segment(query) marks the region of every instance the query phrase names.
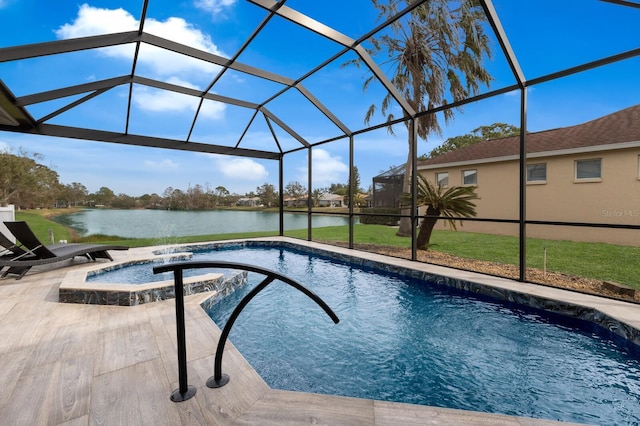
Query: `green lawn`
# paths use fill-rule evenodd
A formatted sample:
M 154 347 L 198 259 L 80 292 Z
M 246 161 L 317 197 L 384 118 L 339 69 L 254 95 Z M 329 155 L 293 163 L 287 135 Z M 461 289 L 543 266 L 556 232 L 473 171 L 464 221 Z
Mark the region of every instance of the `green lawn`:
M 601 243 L 588 243 L 534 239 L 527 239 L 527 266 L 542 269 L 544 249 L 547 253 L 547 270 L 557 272 L 602 280 L 611 280 L 640 290 L 640 278 L 636 264 L 640 258 L 640 247 L 623 246 Z M 514 237 L 465 232 L 441 231 L 434 231 L 429 249 L 466 258 L 518 265 L 518 238 Z M 251 233 L 224 234 L 180 237 L 165 239 L 126 239 L 110 236 L 94 236 L 74 241 L 89 241 L 125 245 L 130 247 L 199 242 L 278 235 L 274 232 L 255 232 Z M 410 247 L 410 239 L 396 236 L 396 229 L 382 225 L 357 225 L 354 229 L 354 239 L 357 243 L 404 247 Z M 49 229 L 53 231 L 56 243 L 59 239 L 73 240 L 70 230 L 46 218 L 41 212 L 35 212 L 16 212 L 16 220 L 26 220 L 42 241 L 49 242 Z M 313 240 L 332 242 L 348 242 L 348 226 L 339 226 L 313 229 Z M 286 236 L 303 239 L 308 238 L 306 230 L 285 231 Z
M 589 243 L 528 238 L 527 243 L 527 267 L 544 269 L 544 249 L 547 253 L 547 270 L 566 274 L 617 282 L 640 290 L 640 275 L 636 266 L 640 255 L 640 247 L 624 246 L 602 243 Z M 461 257 L 500 263 L 519 265 L 519 239 L 515 237 L 457 231 L 441 231 L 435 230 L 431 239 L 430 250 L 437 251 Z M 409 247 L 411 243 L 408 238 L 397 237 L 395 228 L 379 225 L 357 225 L 354 230 L 354 241 L 358 243 L 375 244 L 403 247 Z M 313 240 L 348 242 L 348 226 L 313 229 Z M 287 236 L 306 239 L 306 230 L 286 231 Z
M 53 234 L 53 238 L 56 243 L 60 240 L 68 240 L 70 243 L 72 239 L 70 230 L 62 225 L 47 219 L 40 211 L 17 211 L 15 215 L 16 221 L 26 221 L 39 239 L 46 244 L 51 244 L 51 233 Z

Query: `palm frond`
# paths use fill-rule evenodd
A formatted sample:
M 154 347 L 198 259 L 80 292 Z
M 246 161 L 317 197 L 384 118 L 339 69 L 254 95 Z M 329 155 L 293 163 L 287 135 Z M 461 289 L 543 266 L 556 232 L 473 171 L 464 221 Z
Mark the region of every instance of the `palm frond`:
M 435 185 L 421 174 L 417 176 L 418 184 L 418 192 L 417 205 L 431 207 L 431 210 L 436 211 L 437 215 L 446 217 L 453 230 L 457 230 L 455 218 L 464 217 L 473 217 L 477 216 L 476 207 L 473 201 L 479 199 L 478 195 L 475 192 L 476 187 L 472 186 L 454 186 L 446 189 L 439 185 Z M 411 201 L 411 194 L 403 194 L 401 201 L 404 206 L 410 205 Z

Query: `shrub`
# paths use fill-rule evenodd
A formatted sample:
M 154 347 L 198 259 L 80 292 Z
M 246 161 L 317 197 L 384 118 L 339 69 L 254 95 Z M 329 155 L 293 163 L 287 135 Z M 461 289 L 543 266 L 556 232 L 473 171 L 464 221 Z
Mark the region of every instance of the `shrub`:
M 360 224 L 372 224 L 394 226 L 398 224 L 399 217 L 395 216 L 386 216 L 389 215 L 400 215 L 400 208 L 376 207 L 371 207 L 369 208 L 362 208 L 360 213 L 371 214 L 378 214 L 380 215 L 364 216 L 360 216 Z

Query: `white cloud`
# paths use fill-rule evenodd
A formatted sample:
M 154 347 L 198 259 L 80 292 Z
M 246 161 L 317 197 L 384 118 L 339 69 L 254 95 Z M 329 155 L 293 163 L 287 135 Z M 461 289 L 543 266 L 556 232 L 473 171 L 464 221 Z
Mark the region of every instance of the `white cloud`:
M 245 83 L 246 80 L 243 76 L 242 78 L 242 74 L 233 72 L 231 73 L 229 73 L 231 78 L 236 82 L 239 83 Z
M 144 160 L 144 164 L 145 168 L 155 170 L 175 170 L 179 168 L 179 164 L 175 162 L 170 159 L 165 159 L 161 161 Z
M 56 32 L 56 36 L 63 39 L 138 30 L 140 22 L 130 13 L 122 8 L 114 9 L 104 9 L 82 4 L 79 9 L 77 17 L 72 23 L 61 26 Z M 150 67 L 156 75 L 170 75 L 178 73 L 205 73 L 210 74 L 216 70 L 216 66 L 184 55 L 180 55 L 154 46 L 143 44 L 139 56 L 139 64 Z M 181 18 L 171 17 L 164 21 L 159 21 L 149 17 L 145 22 L 144 31 L 186 45 L 215 54 L 224 56 L 209 36 Z M 135 46 L 130 44 L 120 46 L 105 48 L 100 51 L 105 55 L 116 58 L 132 60 Z
M 56 35 L 60 38 L 74 38 L 92 35 L 129 31 L 138 29 L 138 21 L 128 12 L 122 8 L 114 9 L 105 9 L 93 7 L 85 3 L 80 6 L 77 17 L 72 24 L 65 24 L 56 31 Z
M 208 119 L 216 120 L 220 119 L 224 117 L 224 112 L 226 109 L 226 104 L 218 102 L 205 99 L 200 110 L 199 117 L 210 118 Z
M 198 98 L 193 97 L 173 92 L 160 90 L 155 90 L 145 87 L 136 87 L 133 98 L 134 103 L 140 108 L 149 111 L 157 112 L 166 111 L 178 111 L 189 110 L 193 111 L 197 108 Z
M 269 174 L 265 167 L 259 163 L 249 158 L 236 158 L 214 155 L 213 157 L 217 169 L 225 178 L 260 184 L 266 180 Z
M 136 86 L 134 91 L 133 100 L 136 105 L 143 110 L 156 112 L 171 111 L 183 111 L 188 110 L 195 113 L 199 103 L 199 98 L 169 91 L 152 89 L 145 86 Z M 206 100 L 200 110 L 200 117 L 203 117 L 215 120 L 223 118 L 226 105 L 222 103 Z M 168 83 L 190 88 L 196 88 L 196 86 L 174 77 L 168 79 Z
M 198 77 L 202 78 L 208 82 L 213 79 L 216 71 L 220 69 L 219 66 L 170 51 L 146 44 L 142 44 L 140 50 L 138 58 L 139 63 L 149 68 L 153 74 L 158 76 L 183 75 L 187 74 L 193 77 Z M 125 58 L 132 58 L 134 55 L 125 53 Z
M 348 180 L 348 165 L 342 161 L 341 156 L 333 156 L 327 151 L 323 149 L 314 149 L 312 153 L 313 181 L 313 186 L 316 188 L 328 186 L 332 183 L 345 182 Z M 299 170 L 299 181 L 304 182 L 307 178 L 308 168 L 302 166 Z
M 216 15 L 220 14 L 224 9 L 233 6 L 236 2 L 236 0 L 195 0 L 194 5 L 198 8 Z
M 202 79 L 208 83 L 213 77 L 213 73 L 218 67 L 212 64 L 146 44 L 142 44 L 139 52 L 138 63 L 139 67 L 147 67 L 150 75 L 154 78 L 185 87 L 201 90 L 198 86 L 184 79 Z M 127 11 L 121 8 L 115 9 L 104 9 L 82 4 L 79 9 L 77 17 L 73 22 L 61 26 L 55 33 L 60 38 L 74 38 L 94 35 L 137 30 L 140 22 Z M 213 42 L 210 37 L 194 27 L 182 18 L 171 17 L 162 22 L 151 18 L 146 19 L 144 31 L 165 38 L 205 51 L 224 56 Z M 199 98 L 168 91 L 156 90 L 137 86 L 133 102 L 140 108 L 147 111 L 196 111 L 199 103 Z M 216 120 L 223 118 L 226 105 L 211 101 L 205 101 L 200 110 L 200 117 Z M 101 53 L 113 58 L 132 61 L 135 46 L 132 44 L 101 49 Z M 182 78 L 174 77 L 179 74 Z

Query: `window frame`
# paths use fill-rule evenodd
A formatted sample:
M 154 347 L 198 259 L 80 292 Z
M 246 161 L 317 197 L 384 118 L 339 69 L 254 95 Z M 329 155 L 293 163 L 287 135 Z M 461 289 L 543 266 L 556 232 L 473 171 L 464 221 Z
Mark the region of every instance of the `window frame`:
M 581 183 L 598 182 L 602 181 L 603 168 L 603 164 L 602 157 L 597 158 L 590 158 L 584 159 L 574 160 L 574 183 Z M 578 177 L 578 170 L 580 163 L 592 162 L 597 160 L 599 163 L 599 177 Z
M 440 187 L 444 188 L 448 188 L 449 184 L 449 172 L 436 172 L 435 175 L 436 185 L 439 186 L 440 186 L 440 181 L 439 176 L 442 175 L 446 175 L 446 184 L 445 184 Z
M 529 184 L 533 185 L 540 184 L 546 184 L 547 182 L 547 164 L 546 162 L 543 162 L 539 163 L 535 163 L 527 164 L 526 167 L 526 183 Z M 544 179 L 530 179 L 531 176 L 530 171 L 530 167 L 532 167 L 533 166 L 544 166 Z
M 478 184 L 478 172 L 477 168 L 475 169 L 466 169 L 461 171 L 461 176 L 462 186 L 477 186 Z M 472 172 L 475 177 L 474 182 L 472 183 L 467 183 L 465 173 L 468 172 Z

